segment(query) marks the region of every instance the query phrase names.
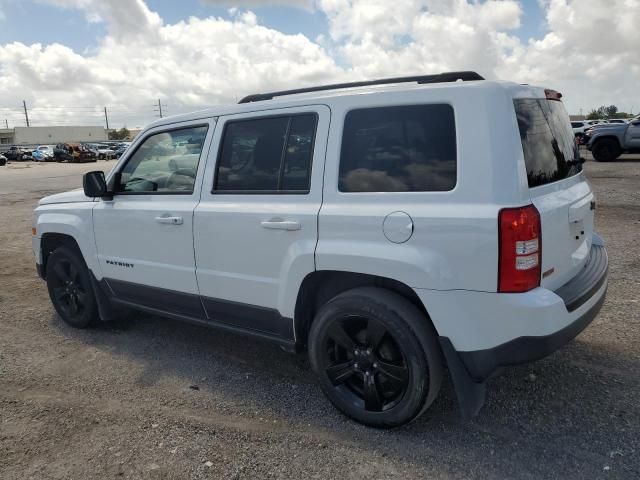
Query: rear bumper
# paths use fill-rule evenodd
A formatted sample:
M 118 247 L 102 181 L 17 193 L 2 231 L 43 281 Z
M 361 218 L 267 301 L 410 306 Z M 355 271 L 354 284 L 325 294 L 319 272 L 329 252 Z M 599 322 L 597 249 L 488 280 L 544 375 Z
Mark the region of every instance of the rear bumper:
M 594 235 L 594 242 L 590 256 L 582 271 L 566 284 L 554 292 L 541 288 L 522 294 L 495 294 L 476 292 L 442 292 L 432 295 L 426 291 L 419 291 L 420 298 L 428 306 L 433 321 L 440 335 L 440 342 L 449 368 L 463 416 L 469 418 L 476 415 L 484 403 L 486 387 L 484 381 L 503 367 L 535 361 L 552 353 L 573 339 L 590 324 L 600 310 L 604 302 L 607 288 L 608 262 L 606 251 L 599 238 Z M 485 345 L 505 336 L 511 338 L 488 347 L 477 349 L 463 348 L 470 345 Z
M 597 315 L 604 303 L 606 291 L 606 285 L 604 285 L 595 302 L 571 323 L 563 328 L 551 334 L 543 336 L 523 336 L 493 348 L 474 351 L 457 352 L 462 362 L 465 366 L 470 376 L 477 381 L 482 381 L 488 378 L 503 367 L 527 363 L 546 357 L 572 340 L 588 326 Z
M 608 260 L 605 247 L 594 241 L 589 259 L 579 274 L 555 291 L 539 288 L 520 294 L 505 294 L 459 291 L 437 293 L 422 291 L 418 293 L 429 311 L 448 359 L 455 355 L 472 381 L 482 382 L 503 367 L 534 361 L 549 355 L 574 338 L 592 322 L 604 303 L 607 288 Z

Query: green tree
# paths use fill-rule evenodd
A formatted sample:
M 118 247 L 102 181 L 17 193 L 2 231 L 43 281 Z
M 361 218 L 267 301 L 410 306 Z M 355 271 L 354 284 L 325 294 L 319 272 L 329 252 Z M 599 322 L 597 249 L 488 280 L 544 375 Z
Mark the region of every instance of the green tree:
M 625 112 L 620 112 L 617 106 L 613 105 L 605 106 L 603 105 L 596 109 L 593 109 L 587 114 L 586 119 L 589 120 L 606 119 L 621 118 L 626 118 L 630 115 Z
M 586 119 L 589 120 L 594 120 L 603 119 L 605 118 L 603 110 L 602 111 L 603 107 L 601 107 L 597 109 L 593 109 L 587 114 Z
M 604 108 L 604 113 L 605 111 L 606 118 L 615 118 L 616 113 L 617 115 L 618 110 L 617 106 L 613 105 L 611 105 Z
M 109 132 L 109 139 L 112 140 L 127 140 L 130 135 L 130 131 L 125 127 L 120 128 L 122 129 L 117 130 L 113 130 Z

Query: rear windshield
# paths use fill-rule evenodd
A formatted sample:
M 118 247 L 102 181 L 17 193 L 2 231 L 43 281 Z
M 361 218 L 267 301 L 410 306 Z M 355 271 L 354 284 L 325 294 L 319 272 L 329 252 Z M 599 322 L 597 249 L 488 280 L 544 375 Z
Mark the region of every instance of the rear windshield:
M 528 183 L 530 188 L 554 182 L 568 178 L 578 173 L 582 170 L 578 149 L 568 116 L 561 101 L 542 99 L 514 99 L 514 103 L 523 150 L 527 173 Z

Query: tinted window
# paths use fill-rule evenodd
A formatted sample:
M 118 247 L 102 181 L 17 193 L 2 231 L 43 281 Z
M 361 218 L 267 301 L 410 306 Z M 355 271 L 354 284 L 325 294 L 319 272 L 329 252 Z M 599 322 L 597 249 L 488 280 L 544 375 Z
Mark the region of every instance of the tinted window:
M 581 122 L 572 122 L 571 124 L 572 128 L 578 128 L 583 126 L 583 123 Z
M 119 192 L 169 193 L 193 193 L 197 169 L 208 127 L 204 126 L 199 126 L 163 132 L 149 136 L 137 149 L 121 171 L 121 177 L 118 189 Z
M 582 170 L 578 149 L 568 116 L 562 103 L 554 100 L 538 99 L 515 99 L 514 102 L 525 161 L 529 187 L 535 187 L 567 178 L 576 174 Z
M 309 190 L 311 163 L 316 125 L 316 114 L 306 114 L 303 115 L 275 117 L 229 122 L 225 128 L 217 168 L 214 191 L 235 192 L 272 192 L 276 191 L 305 192 Z
M 340 162 L 339 190 L 345 192 L 395 192 L 418 191 L 445 191 L 453 189 L 456 183 L 456 139 L 453 109 L 448 105 L 414 105 L 353 110 L 346 115 L 342 142 Z

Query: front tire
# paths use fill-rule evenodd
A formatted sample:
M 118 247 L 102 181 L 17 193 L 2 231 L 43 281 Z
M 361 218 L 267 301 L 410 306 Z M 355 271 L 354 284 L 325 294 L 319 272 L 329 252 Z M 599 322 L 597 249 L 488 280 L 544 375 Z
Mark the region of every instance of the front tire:
M 352 419 L 367 425 L 380 428 L 392 428 L 408 423 L 419 416 L 435 400 L 440 388 L 442 377 L 442 355 L 435 330 L 426 316 L 406 299 L 388 290 L 372 287 L 361 287 L 343 293 L 335 297 L 322 307 L 315 317 L 309 336 L 309 355 L 312 367 L 318 377 L 322 390 L 336 408 Z
M 46 270 L 47 286 L 51 300 L 58 315 L 69 325 L 76 328 L 86 328 L 98 319 L 97 306 L 88 270 L 82 257 L 74 250 L 64 246 L 58 248 L 51 253 L 47 261 Z
M 621 153 L 621 149 L 617 141 L 609 138 L 605 138 L 596 142 L 592 148 L 592 154 L 595 160 L 601 162 L 612 161 L 618 158 Z

